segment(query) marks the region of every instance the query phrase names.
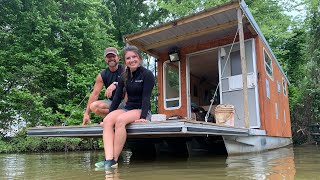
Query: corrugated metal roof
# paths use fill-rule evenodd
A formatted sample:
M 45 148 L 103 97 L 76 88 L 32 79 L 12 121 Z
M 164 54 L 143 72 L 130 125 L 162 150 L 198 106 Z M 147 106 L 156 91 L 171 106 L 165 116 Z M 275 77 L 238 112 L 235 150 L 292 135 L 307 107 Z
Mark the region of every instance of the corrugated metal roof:
M 231 2 L 215 7 L 175 20 L 155 27 L 124 36 L 126 43 L 136 46 L 143 51 L 157 58 L 163 53 L 167 53 L 173 46 L 182 47 L 187 47 L 199 43 L 206 42 L 211 39 L 220 39 L 221 37 L 232 36 L 236 34 L 238 26 L 237 15 L 237 9 L 241 8 L 245 15 L 243 22 L 244 33 L 249 32 L 254 33 L 259 35 L 271 53 L 281 71 L 289 84 L 289 82 L 286 76 L 267 42 L 264 37 L 261 31 L 246 5 L 244 1 L 231 1 Z
M 128 44 L 132 44 L 135 45 L 145 52 L 157 57 L 162 53 L 166 52 L 174 45 L 180 47 L 187 46 L 193 44 L 195 41 L 200 42 L 207 41 L 209 38 L 212 39 L 230 34 L 235 33 L 237 29 L 237 8 L 239 8 L 239 1 L 233 1 L 223 5 L 209 9 L 164 24 L 159 26 L 135 33 L 124 36 L 124 38 Z

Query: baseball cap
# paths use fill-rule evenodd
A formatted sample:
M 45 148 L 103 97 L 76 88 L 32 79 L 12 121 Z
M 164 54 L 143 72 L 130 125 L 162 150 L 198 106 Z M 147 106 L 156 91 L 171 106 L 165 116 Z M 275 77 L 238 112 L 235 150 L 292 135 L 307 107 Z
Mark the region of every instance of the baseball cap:
M 109 47 L 105 49 L 104 53 L 104 57 L 109 54 L 119 55 L 118 54 L 118 52 L 116 48 L 112 47 Z

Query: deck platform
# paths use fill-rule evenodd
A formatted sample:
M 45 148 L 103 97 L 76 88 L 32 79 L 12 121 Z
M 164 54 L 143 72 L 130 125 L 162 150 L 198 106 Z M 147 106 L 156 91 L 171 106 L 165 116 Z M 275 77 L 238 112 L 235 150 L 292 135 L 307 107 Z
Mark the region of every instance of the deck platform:
M 266 135 L 266 130 L 240 128 L 218 125 L 214 123 L 194 121 L 184 120 L 166 120 L 168 121 L 163 121 L 143 123 L 133 123 L 127 126 L 128 140 L 129 145 L 136 152 L 140 152 L 143 148 L 147 152 L 158 152 L 159 147 L 166 147 L 161 149 L 166 149 L 172 151 L 176 154 L 191 154 L 196 149 L 203 149 L 209 152 L 227 152 L 227 154 L 237 154 L 253 152 L 259 152 L 286 146 L 292 143 L 291 137 L 274 137 Z M 45 127 L 38 127 L 30 128 L 26 131 L 28 136 L 48 137 L 78 137 L 80 138 L 101 137 L 103 132 L 102 128 L 98 125 L 88 125 L 84 126 L 67 126 Z
M 216 124 L 196 121 L 178 120 L 165 121 L 142 123 L 133 123 L 127 126 L 128 137 L 137 137 L 141 138 L 156 137 L 170 137 L 175 136 L 179 137 L 184 136 L 200 136 L 215 135 L 248 136 L 250 131 L 248 129 L 223 126 L 220 126 Z M 28 136 L 55 137 L 102 137 L 102 128 L 98 125 L 88 125 L 82 126 L 66 126 L 44 127 L 40 127 L 30 128 L 26 131 Z

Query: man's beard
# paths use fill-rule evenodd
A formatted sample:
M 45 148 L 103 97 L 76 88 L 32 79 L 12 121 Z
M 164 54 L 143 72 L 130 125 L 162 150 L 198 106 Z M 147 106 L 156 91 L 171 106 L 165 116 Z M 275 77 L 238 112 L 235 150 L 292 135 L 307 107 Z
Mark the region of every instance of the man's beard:
M 110 60 L 112 61 L 108 61 L 108 63 L 107 63 L 109 67 L 115 67 L 118 63 L 116 61 Z

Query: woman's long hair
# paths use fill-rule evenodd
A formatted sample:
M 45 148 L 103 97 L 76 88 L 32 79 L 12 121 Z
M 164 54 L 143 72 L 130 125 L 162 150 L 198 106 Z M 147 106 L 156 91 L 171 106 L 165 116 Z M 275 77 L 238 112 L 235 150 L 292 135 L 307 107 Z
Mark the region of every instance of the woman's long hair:
M 141 62 L 143 58 L 142 57 L 140 50 L 135 46 L 130 45 L 125 47 L 124 47 L 122 51 L 123 52 L 124 60 L 124 64 L 126 65 L 126 59 L 125 60 L 126 53 L 130 51 L 135 53 L 140 58 Z M 125 86 L 123 87 L 126 87 L 128 78 L 129 77 L 129 73 L 131 73 L 130 70 L 131 69 L 126 66 L 126 68 L 126 69 L 123 74 L 124 84 Z

